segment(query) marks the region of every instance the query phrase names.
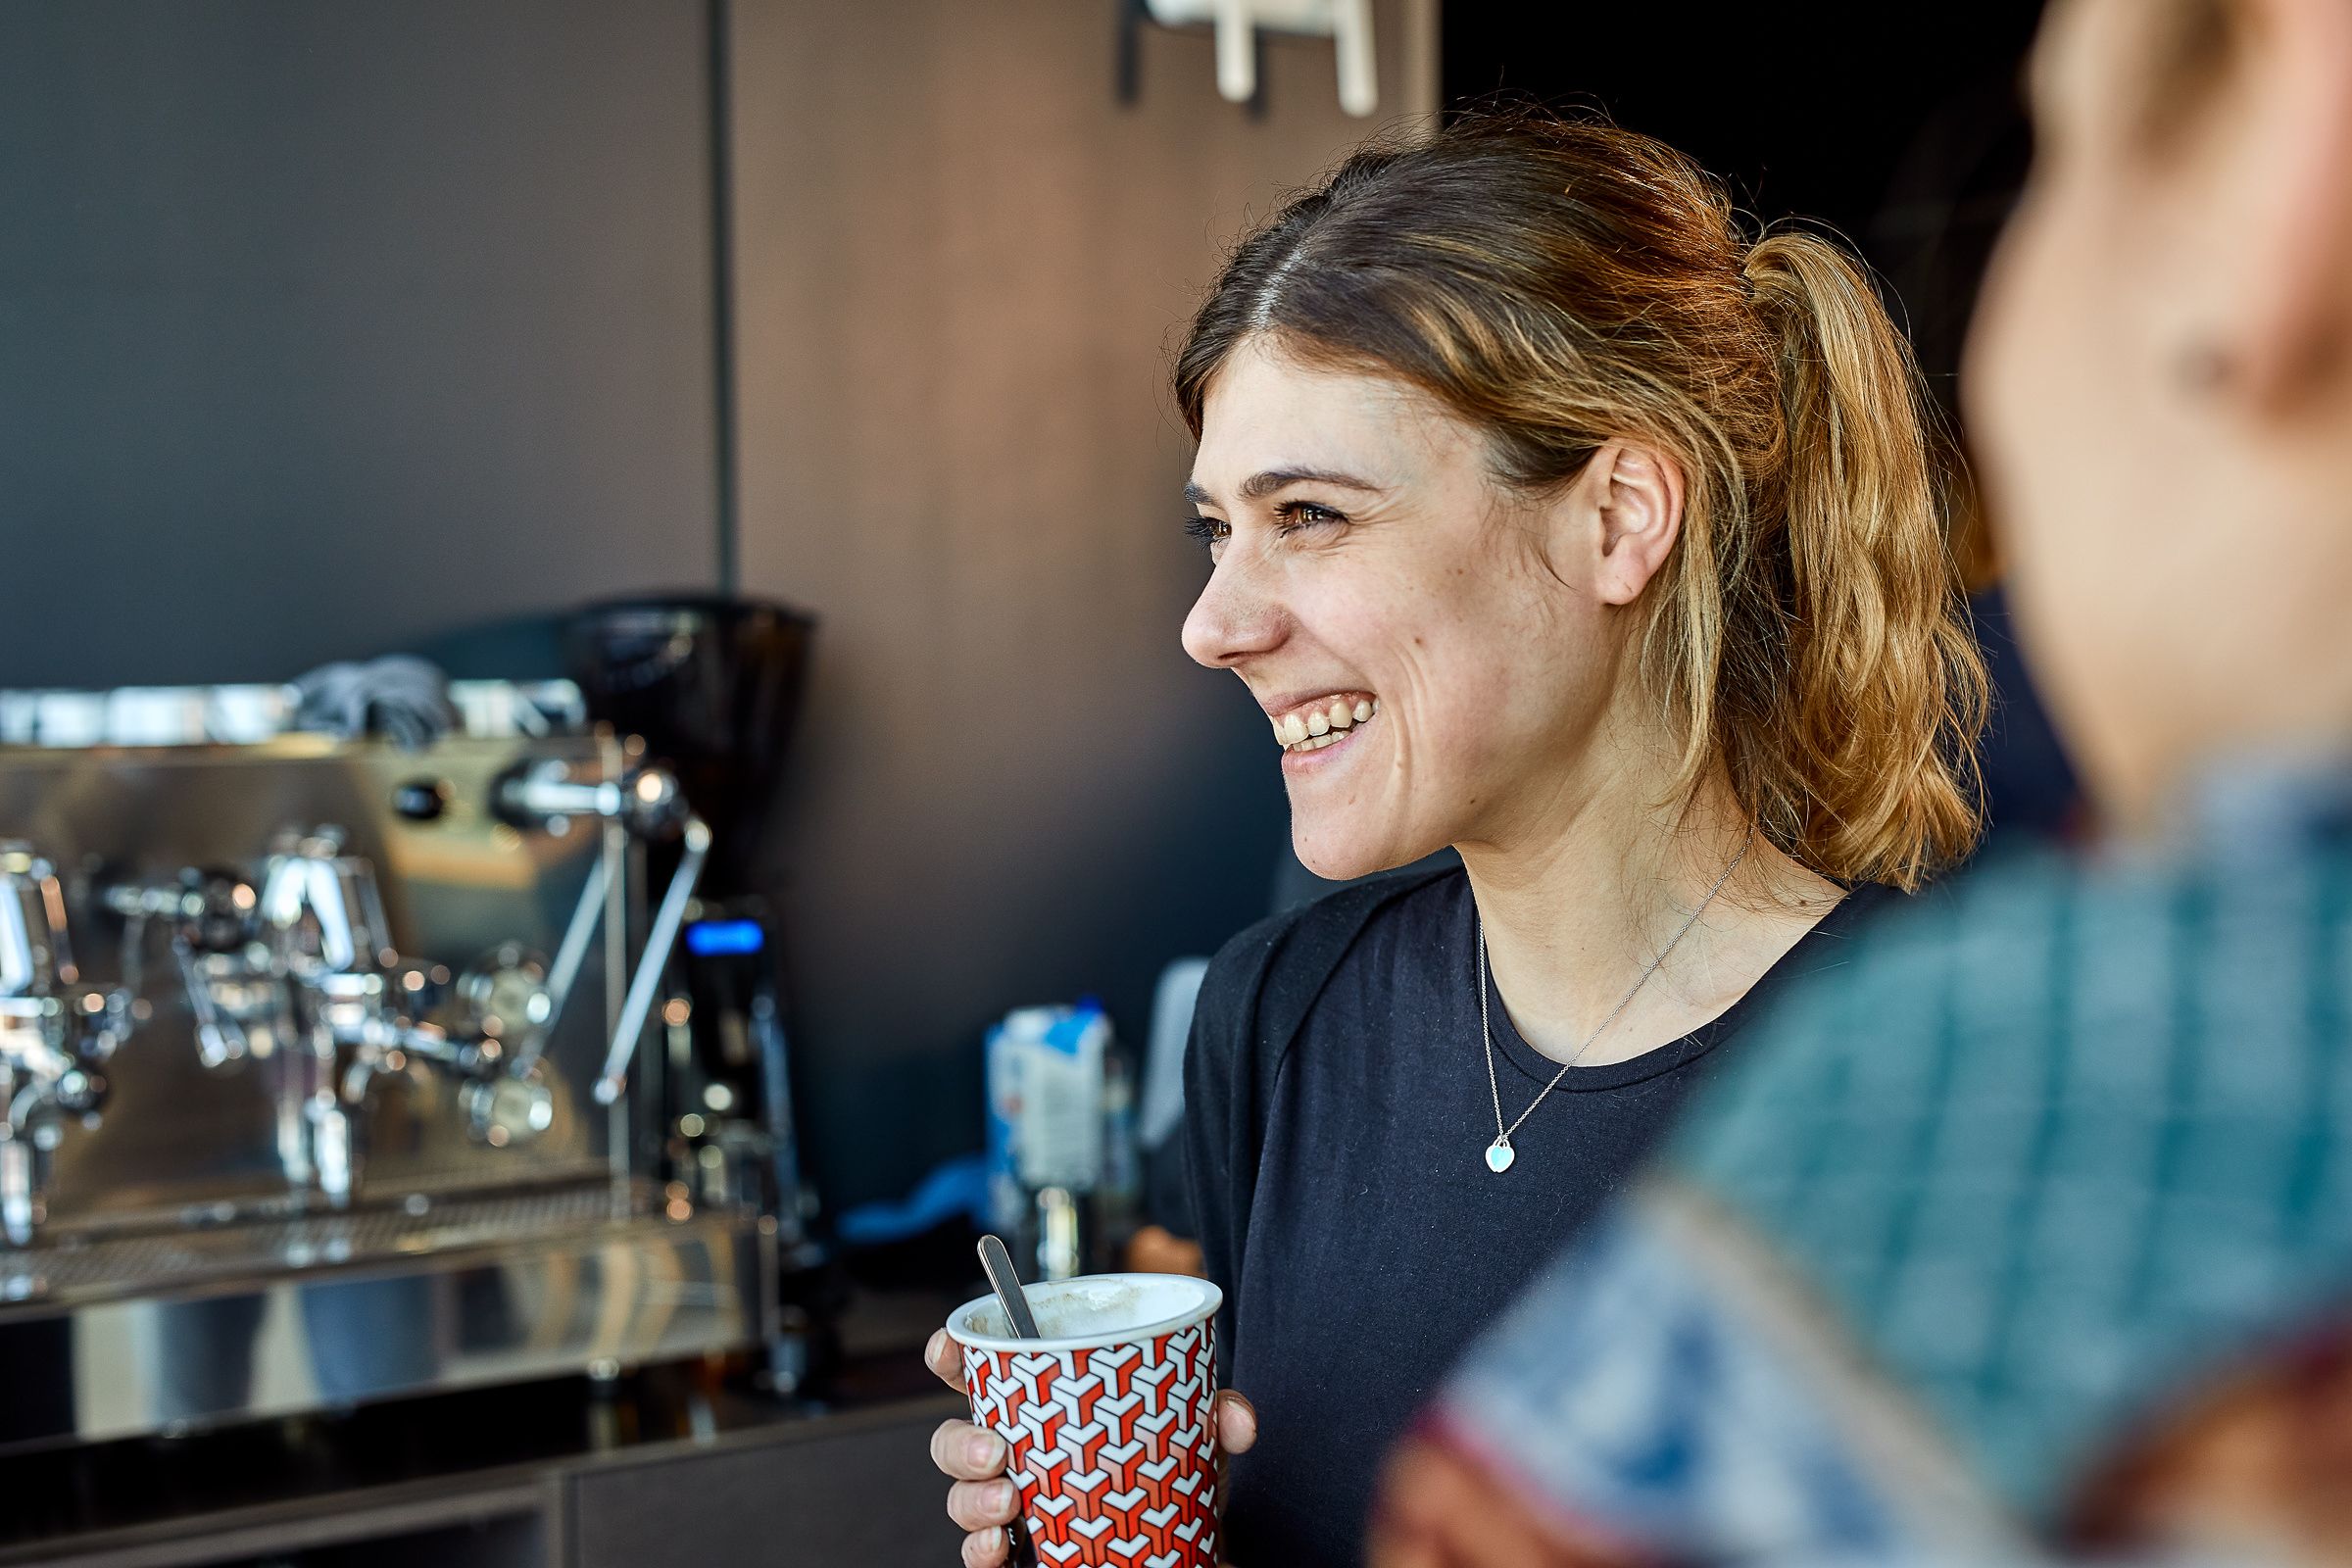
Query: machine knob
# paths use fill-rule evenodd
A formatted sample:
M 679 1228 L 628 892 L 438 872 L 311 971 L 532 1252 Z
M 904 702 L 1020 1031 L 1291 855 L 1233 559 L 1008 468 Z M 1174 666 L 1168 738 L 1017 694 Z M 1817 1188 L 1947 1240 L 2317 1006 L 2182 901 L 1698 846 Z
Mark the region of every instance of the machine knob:
M 409 820 L 421 822 L 437 820 L 447 812 L 453 794 L 449 781 L 439 779 L 416 779 L 397 785 L 392 794 L 392 808 L 399 815 Z
M 103 1074 L 90 1067 L 68 1070 L 57 1081 L 56 1096 L 59 1105 L 67 1111 L 85 1116 L 95 1113 L 107 1098 L 108 1083 Z
M 530 1042 L 547 1029 L 555 1010 L 546 959 L 515 943 L 507 943 L 482 957 L 459 979 L 459 993 L 466 1001 L 474 1027 L 485 1035 L 513 1042 Z
M 554 1094 L 535 1070 L 524 1077 L 502 1075 L 468 1084 L 463 1096 L 473 1137 L 496 1149 L 528 1142 L 548 1130 L 553 1124 L 555 1112 Z

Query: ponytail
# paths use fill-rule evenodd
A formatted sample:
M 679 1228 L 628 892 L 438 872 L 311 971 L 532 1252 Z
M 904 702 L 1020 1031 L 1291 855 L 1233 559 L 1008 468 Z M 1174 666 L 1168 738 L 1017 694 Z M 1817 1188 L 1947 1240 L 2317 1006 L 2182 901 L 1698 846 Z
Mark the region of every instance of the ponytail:
M 1198 315 L 1175 368 L 1176 401 L 1197 437 L 1211 377 L 1240 343 L 1271 332 L 1296 351 L 1352 367 L 1376 367 L 1419 387 L 1485 434 L 1499 480 L 1535 494 L 1556 492 L 1612 440 L 1646 441 L 1684 467 L 1685 509 L 1677 545 L 1645 590 L 1641 668 L 1683 754 L 1681 786 L 1694 792 L 1718 767 L 1768 840 L 1824 877 L 1911 887 L 1972 847 L 1978 825 L 1975 752 L 1987 687 L 1949 562 L 1925 413 L 1908 348 L 1857 265 L 1825 239 L 1788 229 L 1749 246 L 1723 189 L 1673 148 L 1605 123 L 1525 113 L 1465 116 L 1419 142 L 1365 148 L 1241 243 Z
M 1799 229 L 1770 232 L 1748 252 L 1741 270 L 1776 359 L 1786 454 L 1777 490 L 1788 567 L 1784 669 L 1755 683 L 1767 711 L 1717 724 L 1717 741 L 1749 807 L 1807 860 L 1855 878 L 1914 886 L 1927 871 L 1960 858 L 1976 840 L 1981 790 L 1973 744 L 1984 721 L 1988 688 L 1980 654 L 1960 612 L 1923 394 L 1909 347 L 1857 265 L 1832 243 Z

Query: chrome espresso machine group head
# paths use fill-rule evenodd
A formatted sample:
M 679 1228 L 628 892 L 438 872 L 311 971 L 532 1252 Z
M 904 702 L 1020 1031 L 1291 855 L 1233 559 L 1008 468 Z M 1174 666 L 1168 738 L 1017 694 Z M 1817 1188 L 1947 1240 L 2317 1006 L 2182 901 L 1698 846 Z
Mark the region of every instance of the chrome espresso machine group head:
M 315 1191 L 337 1208 L 351 1203 L 361 1172 L 369 1091 L 379 1076 L 422 1070 L 444 1072 L 460 1085 L 474 1135 L 500 1148 L 547 1129 L 553 1112 L 537 1059 L 558 1003 L 544 983 L 545 967 L 523 949 L 510 943 L 455 989 L 467 1007 L 457 1027 L 424 1020 L 452 988 L 446 966 L 405 958 L 392 944 L 375 866 L 347 850 L 345 829 L 327 826 L 283 832 L 252 875 L 188 868 L 162 882 L 119 884 L 106 890 L 106 906 L 123 918 L 125 966 L 139 975 L 151 923 L 166 927 L 200 1060 L 215 1072 L 251 1062 L 266 1080 L 273 1106 L 278 1158 L 290 1188 Z
M 0 1123 L 0 1240 L 19 1247 L 27 1244 L 43 1217 L 48 1167 L 69 1121 L 95 1122 L 106 1095 L 106 1065 L 129 1025 L 128 994 L 122 989 L 103 990 L 81 984 L 73 957 L 61 886 L 53 866 L 22 843 L 0 842 L 0 1100 L 7 1111 Z

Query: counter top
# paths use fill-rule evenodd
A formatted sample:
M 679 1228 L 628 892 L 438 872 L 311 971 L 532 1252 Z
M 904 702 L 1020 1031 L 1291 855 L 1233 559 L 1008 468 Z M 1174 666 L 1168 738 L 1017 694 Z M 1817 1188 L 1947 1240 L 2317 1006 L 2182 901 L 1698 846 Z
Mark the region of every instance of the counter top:
M 955 1303 L 949 1294 L 916 1291 L 859 1299 L 841 1318 L 847 1352 L 814 1395 L 784 1396 L 760 1392 L 744 1377 L 702 1362 L 647 1368 L 604 1385 L 573 1377 L 393 1400 L 334 1414 L 257 1422 L 181 1436 L 137 1439 L 16 1454 L 3 1461 L 10 1505 L 0 1511 L 0 1565 L 49 1561 L 65 1552 L 126 1551 L 199 1532 L 299 1530 L 304 1521 L 348 1515 L 357 1508 L 403 1509 L 455 1521 L 534 1506 L 553 1477 L 686 1450 L 812 1440 L 873 1422 L 942 1420 L 961 1406 L 920 1364 L 921 1343 Z

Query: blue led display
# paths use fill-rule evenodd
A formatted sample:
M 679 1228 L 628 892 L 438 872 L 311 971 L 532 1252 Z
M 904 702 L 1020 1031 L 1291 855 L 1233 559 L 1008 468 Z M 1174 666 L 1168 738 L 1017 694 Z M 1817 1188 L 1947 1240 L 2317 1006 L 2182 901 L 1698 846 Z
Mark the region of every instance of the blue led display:
M 746 955 L 760 952 L 764 946 L 764 931 L 759 922 L 746 919 L 698 921 L 686 927 L 685 938 L 690 953 L 701 956 Z

